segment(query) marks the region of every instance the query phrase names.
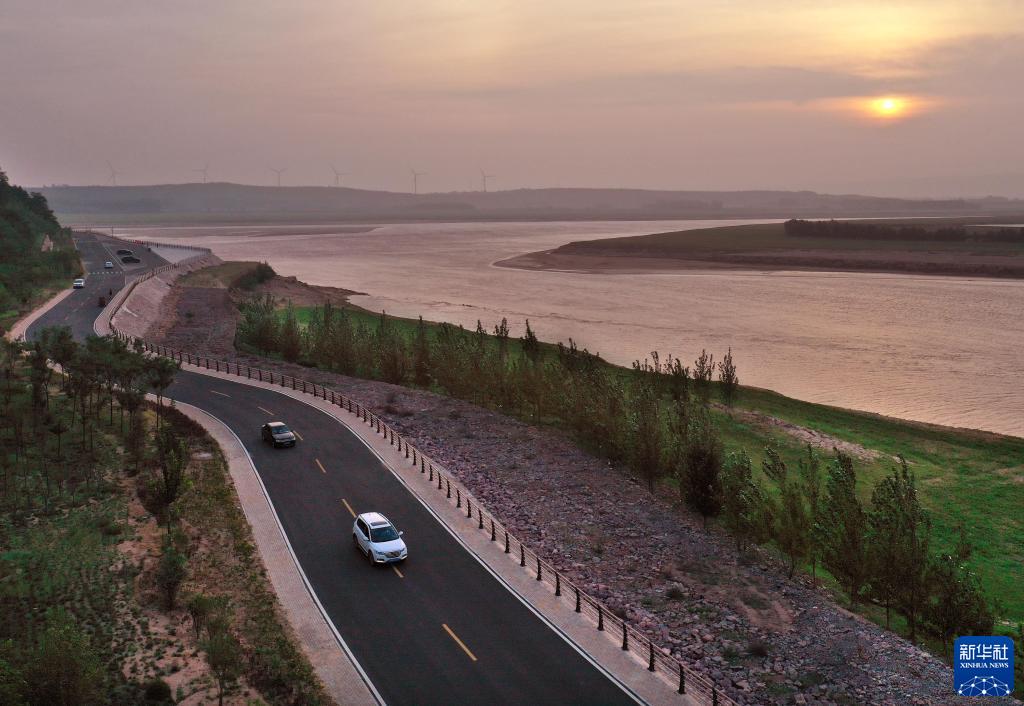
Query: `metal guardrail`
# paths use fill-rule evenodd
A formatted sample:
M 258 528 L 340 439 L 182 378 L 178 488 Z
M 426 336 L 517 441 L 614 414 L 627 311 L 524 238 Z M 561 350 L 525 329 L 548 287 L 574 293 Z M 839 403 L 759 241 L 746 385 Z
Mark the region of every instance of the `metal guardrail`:
M 700 702 L 714 706 L 738 706 L 737 702 L 721 692 L 714 683 L 677 660 L 647 636 L 597 599 L 589 595 L 554 566 L 530 549 L 480 503 L 447 469 L 420 450 L 368 408 L 349 397 L 314 382 L 235 362 L 197 355 L 146 341 L 119 331 L 112 324 L 113 314 L 120 304 L 111 312 L 111 329 L 114 335 L 129 343 L 140 342 L 144 351 L 190 365 L 302 392 L 324 400 L 353 414 L 383 438 L 418 469 L 423 480 L 465 512 L 466 521 L 474 522 L 478 530 L 489 534 L 490 541 L 502 543 L 505 553 L 518 558 L 520 566 L 529 571 L 575 612 L 589 616 L 597 630 L 607 632 L 641 663 L 646 663 L 648 671 L 656 673 L 675 686 L 677 693 L 690 695 Z M 203 255 L 156 269 L 134 281 L 131 286 L 162 272 L 196 260 L 212 252 L 206 249 L 195 248 L 206 251 Z M 121 302 L 131 293 L 129 288 Z

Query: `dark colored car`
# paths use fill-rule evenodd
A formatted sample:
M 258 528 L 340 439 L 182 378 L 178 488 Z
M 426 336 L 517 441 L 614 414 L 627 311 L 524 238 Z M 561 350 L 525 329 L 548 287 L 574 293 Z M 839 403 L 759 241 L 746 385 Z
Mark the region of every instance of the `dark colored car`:
M 116 251 L 117 255 L 122 256 L 126 256 L 124 255 L 130 256 L 134 254 L 132 250 L 126 249 L 120 249 Z
M 130 264 L 139 263 L 140 259 L 131 255 L 126 256 L 120 258 L 123 263 Z
M 263 425 L 262 430 L 262 437 L 263 441 L 270 443 L 276 448 L 281 446 L 290 447 L 294 446 L 296 442 L 295 434 L 282 422 L 271 422 Z

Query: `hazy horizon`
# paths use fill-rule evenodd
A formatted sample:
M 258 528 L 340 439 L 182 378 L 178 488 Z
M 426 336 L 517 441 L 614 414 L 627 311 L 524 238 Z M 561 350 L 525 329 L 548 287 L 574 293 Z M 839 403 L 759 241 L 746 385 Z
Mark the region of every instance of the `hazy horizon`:
M 775 189 L 913 197 L 1024 196 L 1024 147 L 1019 125 L 1024 93 L 1012 90 L 1024 65 L 1024 4 L 1007 0 L 860 1 L 759 3 L 751 0 L 708 2 L 504 2 L 479 6 L 437 1 L 408 5 L 365 3 L 186 2 L 157 6 L 102 0 L 35 2 L 12 0 L 0 18 L 1 166 L 17 184 L 106 184 L 110 160 L 120 185 L 199 182 L 206 164 L 209 181 L 275 185 L 279 167 L 283 186 L 331 186 L 336 166 L 344 187 L 409 192 L 416 168 L 421 192 L 480 190 L 485 170 L 492 190 L 557 187 L 699 190 Z

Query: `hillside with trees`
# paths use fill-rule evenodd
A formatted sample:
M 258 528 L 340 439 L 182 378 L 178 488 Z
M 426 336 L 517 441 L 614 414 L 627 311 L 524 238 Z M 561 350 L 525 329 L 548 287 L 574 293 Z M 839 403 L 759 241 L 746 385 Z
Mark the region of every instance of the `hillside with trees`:
M 0 330 L 5 330 L 22 314 L 29 310 L 37 301 L 55 288 L 69 286 L 69 280 L 81 273 L 80 259 L 74 247 L 69 229 L 62 228 L 50 208 L 45 197 L 10 183 L 6 174 L 0 170 Z

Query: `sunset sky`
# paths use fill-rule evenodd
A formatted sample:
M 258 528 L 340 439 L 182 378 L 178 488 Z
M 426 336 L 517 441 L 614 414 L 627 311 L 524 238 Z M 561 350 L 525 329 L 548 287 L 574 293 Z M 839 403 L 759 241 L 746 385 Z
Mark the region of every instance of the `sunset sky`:
M 194 181 L 208 162 L 210 180 L 271 184 L 278 166 L 287 185 L 333 183 L 332 164 L 348 174 L 343 183 L 356 187 L 411 190 L 410 168 L 421 170 L 420 191 L 479 189 L 481 167 L 495 175 L 490 187 L 601 186 L 696 189 L 775 188 L 905 194 L 1024 195 L 1024 3 L 1017 0 L 776 0 L 643 0 L 445 1 L 179 0 L 162 3 L 128 0 L 4 0 L 0 15 L 0 166 L 21 184 L 106 183 L 109 159 L 123 184 Z

